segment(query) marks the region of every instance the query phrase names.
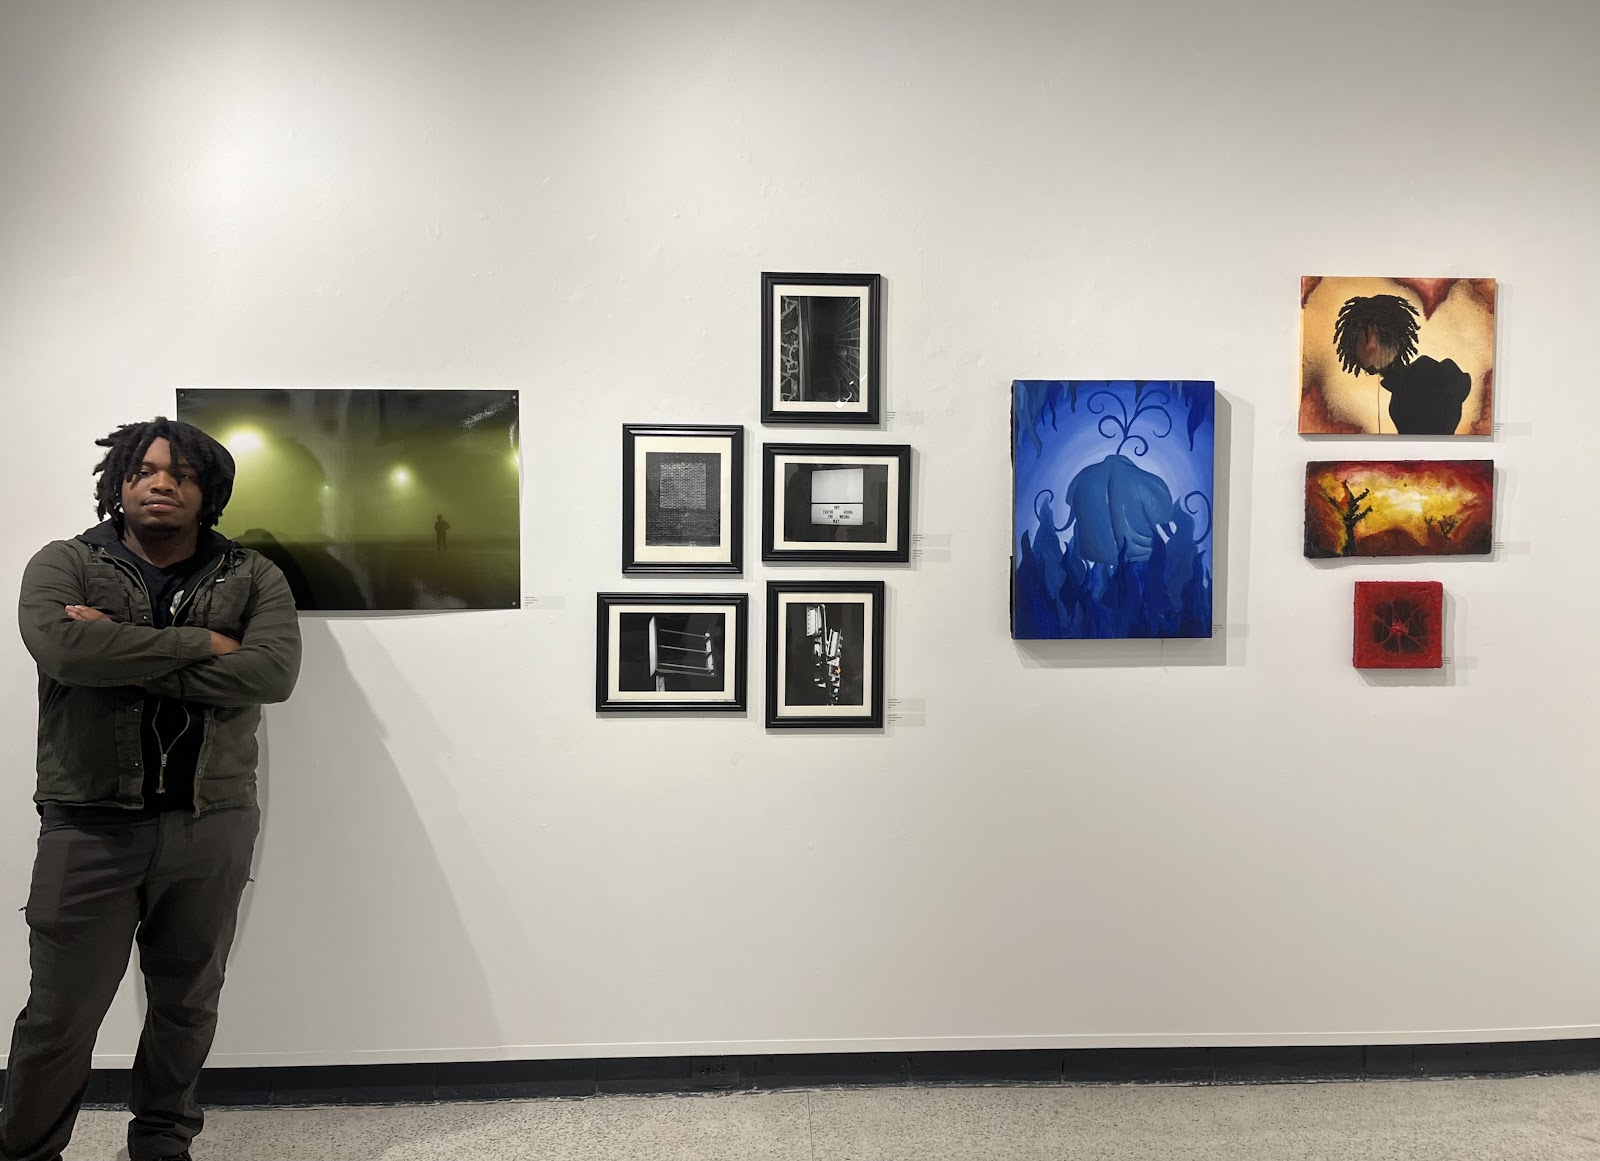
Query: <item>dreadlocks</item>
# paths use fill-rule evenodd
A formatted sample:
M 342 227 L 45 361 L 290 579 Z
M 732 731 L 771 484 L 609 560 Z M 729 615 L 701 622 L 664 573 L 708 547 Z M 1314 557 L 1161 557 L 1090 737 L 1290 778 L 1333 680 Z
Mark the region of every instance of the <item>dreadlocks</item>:
M 1334 342 L 1344 371 L 1359 376 L 1364 369 L 1359 357 L 1359 348 L 1365 334 L 1370 331 L 1380 345 L 1396 352 L 1395 362 L 1403 366 L 1410 362 L 1415 353 L 1418 328 L 1417 311 L 1406 299 L 1393 295 L 1377 295 L 1369 297 L 1351 297 L 1341 308 L 1335 325 Z
M 98 517 L 122 519 L 122 484 L 135 474 L 153 442 L 158 439 L 167 439 L 174 463 L 185 462 L 195 473 L 203 495 L 199 523 L 202 528 L 214 527 L 231 497 L 235 475 L 235 465 L 231 455 L 224 446 L 200 429 L 184 422 L 158 417 L 153 421 L 124 425 L 95 443 L 108 451 L 94 470 L 98 477 L 96 492 Z

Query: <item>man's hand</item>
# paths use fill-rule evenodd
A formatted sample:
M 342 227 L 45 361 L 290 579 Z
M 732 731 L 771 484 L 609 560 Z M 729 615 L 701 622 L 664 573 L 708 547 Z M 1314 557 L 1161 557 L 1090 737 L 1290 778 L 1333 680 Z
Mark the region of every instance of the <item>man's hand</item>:
M 92 607 L 79 605 L 67 605 L 65 610 L 69 618 L 76 621 L 92 622 L 97 621 L 111 621 L 111 617 L 102 611 Z

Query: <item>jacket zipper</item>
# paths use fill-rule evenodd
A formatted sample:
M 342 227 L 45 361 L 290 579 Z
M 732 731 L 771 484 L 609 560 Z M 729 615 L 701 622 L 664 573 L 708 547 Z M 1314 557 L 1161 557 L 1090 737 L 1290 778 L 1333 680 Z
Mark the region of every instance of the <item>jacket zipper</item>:
M 107 552 L 101 550 L 102 556 L 135 580 L 146 597 L 146 603 L 152 619 L 154 619 L 154 602 L 148 586 L 137 569 Z M 162 752 L 160 758 L 160 765 L 156 793 L 160 795 L 165 793 L 165 778 L 168 759 L 168 753 Z M 155 725 L 153 719 L 150 723 L 150 728 L 154 733 Z M 156 735 L 157 747 L 160 748 L 159 735 Z
M 234 559 L 234 549 L 225 549 L 221 559 L 205 575 L 189 586 L 189 590 L 173 612 L 173 625 L 181 625 L 190 606 L 203 588 L 213 583 L 213 579 Z M 162 771 L 158 774 L 154 792 L 166 794 L 166 757 L 171 750 L 162 754 Z M 195 774 L 194 787 L 195 809 L 200 809 L 200 760 L 203 754 L 195 756 Z M 184 708 L 184 727 L 173 740 L 173 748 L 178 744 L 178 740 L 188 732 L 194 718 L 189 715 L 187 704 Z
M 177 608 L 172 611 L 172 624 L 176 627 L 200 590 L 218 574 L 231 557 L 231 551 L 225 551 L 220 561 L 191 587 Z M 161 748 L 159 734 L 155 734 L 157 747 L 160 752 L 156 792 L 158 796 L 166 794 L 166 773 L 171 751 L 187 731 L 193 719 L 185 706 L 186 720 L 185 726 L 169 747 Z M 142 576 L 137 569 L 102 549 L 102 555 L 135 580 L 146 597 L 147 607 L 154 619 L 154 605 L 153 598 Z M 153 719 L 149 727 L 155 732 L 155 724 Z M 198 768 L 195 775 L 197 784 L 199 773 Z
M 222 571 L 232 558 L 232 550 L 226 550 L 215 566 L 189 588 L 188 592 L 173 611 L 171 623 L 175 627 L 183 623 L 183 618 L 201 590 L 213 582 L 214 578 Z M 161 756 L 161 766 L 158 776 L 158 794 L 164 794 L 166 769 L 170 752 L 187 731 L 192 721 L 190 712 L 185 705 L 186 721 L 184 729 Z M 198 810 L 200 772 L 198 758 L 194 775 L 194 796 Z

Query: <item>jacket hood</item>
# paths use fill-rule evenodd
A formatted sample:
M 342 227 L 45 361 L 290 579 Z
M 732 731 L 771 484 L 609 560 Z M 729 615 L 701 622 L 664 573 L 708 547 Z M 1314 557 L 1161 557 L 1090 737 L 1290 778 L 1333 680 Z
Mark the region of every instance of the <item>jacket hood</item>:
M 77 535 L 76 539 L 93 547 L 108 548 L 121 542 L 120 522 L 113 518 L 109 518 Z M 234 542 L 213 529 L 200 529 L 197 540 L 197 555 L 207 556 L 219 554 L 234 547 Z

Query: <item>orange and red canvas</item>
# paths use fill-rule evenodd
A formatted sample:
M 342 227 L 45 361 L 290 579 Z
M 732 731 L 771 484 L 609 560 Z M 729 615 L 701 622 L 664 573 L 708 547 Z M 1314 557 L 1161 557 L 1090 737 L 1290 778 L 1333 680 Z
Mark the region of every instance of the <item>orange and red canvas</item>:
M 1357 581 L 1355 591 L 1353 665 L 1363 669 L 1437 669 L 1443 666 L 1443 591 L 1441 582 Z
M 1303 277 L 1301 289 L 1301 395 L 1298 431 L 1303 434 L 1338 434 L 1490 436 L 1492 430 L 1496 281 L 1484 278 L 1401 278 Z
M 1309 558 L 1426 556 L 1488 554 L 1493 548 L 1493 461 L 1489 460 L 1396 461 L 1314 461 L 1307 464 L 1305 490 L 1304 555 Z

